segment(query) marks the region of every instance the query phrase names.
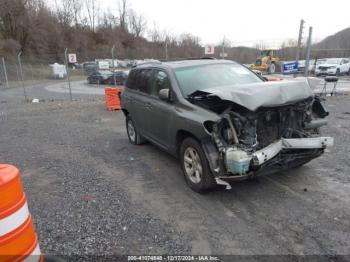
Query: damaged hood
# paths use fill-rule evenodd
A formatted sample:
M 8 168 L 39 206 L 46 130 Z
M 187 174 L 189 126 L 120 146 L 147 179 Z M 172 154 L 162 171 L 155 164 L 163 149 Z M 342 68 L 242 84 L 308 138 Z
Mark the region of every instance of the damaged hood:
M 311 88 L 311 79 L 304 78 L 302 79 L 288 81 L 266 82 L 243 85 L 224 86 L 217 88 L 213 88 L 202 90 L 206 92 L 217 96 L 221 99 L 231 101 L 253 111 L 260 107 L 267 107 L 278 106 L 298 101 L 313 96 L 313 92 Z

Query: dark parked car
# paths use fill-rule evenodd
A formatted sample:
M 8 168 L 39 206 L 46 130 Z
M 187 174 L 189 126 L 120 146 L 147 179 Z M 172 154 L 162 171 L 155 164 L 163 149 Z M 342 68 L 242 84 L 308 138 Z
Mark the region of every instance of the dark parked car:
M 83 68 L 86 75 L 89 75 L 93 73 L 98 70 L 98 66 L 97 63 L 93 62 L 87 62 L 83 63 Z
M 83 69 L 83 64 L 75 63 L 71 63 L 70 65 L 72 69 Z
M 112 75 L 108 77 L 108 79 L 104 82 L 111 85 L 114 85 L 114 80 L 117 86 L 118 85 L 124 85 L 124 83 L 128 76 L 128 73 L 125 71 L 117 71 L 113 73 L 112 74 Z
M 110 71 L 99 70 L 101 71 L 96 71 L 90 75 L 88 76 L 87 80 L 89 83 L 90 84 L 107 84 L 107 81 L 112 74 L 112 72 Z
M 320 98 L 314 95 L 310 87 L 314 83 L 308 79 L 274 82 L 266 82 L 248 69 L 234 62 L 222 60 L 188 60 L 173 62 L 156 62 L 139 65 L 130 71 L 122 96 L 122 109 L 126 117 L 126 125 L 129 141 L 137 146 L 147 140 L 175 156 L 179 157 L 186 181 L 193 190 L 202 192 L 218 184 L 231 188 L 229 182 L 280 171 L 302 165 L 323 154 L 326 147 L 333 145 L 333 138 L 320 136 L 319 128 L 327 123 L 325 118 L 328 114 Z

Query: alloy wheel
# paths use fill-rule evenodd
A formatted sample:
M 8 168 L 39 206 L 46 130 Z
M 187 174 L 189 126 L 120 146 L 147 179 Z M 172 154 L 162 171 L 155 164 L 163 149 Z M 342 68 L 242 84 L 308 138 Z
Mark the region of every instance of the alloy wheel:
M 193 183 L 197 184 L 201 182 L 203 173 L 203 169 L 200 157 L 198 153 L 195 149 L 191 147 L 187 147 L 184 153 L 184 164 L 185 172 L 187 176 Z

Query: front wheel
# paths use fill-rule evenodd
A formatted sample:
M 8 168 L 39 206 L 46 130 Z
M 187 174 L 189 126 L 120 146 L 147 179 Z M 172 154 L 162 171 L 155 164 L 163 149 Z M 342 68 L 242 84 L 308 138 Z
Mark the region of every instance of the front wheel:
M 338 68 L 336 71 L 336 75 L 337 77 L 340 76 L 340 70 Z
M 209 165 L 204 152 L 200 144 L 193 138 L 189 137 L 184 139 L 181 145 L 180 150 L 180 156 L 181 166 L 187 183 L 191 189 L 199 193 L 202 193 L 212 188 L 216 185 L 215 181 L 209 167 Z
M 271 63 L 270 67 L 269 65 L 269 70 L 268 70 L 270 74 L 271 74 L 275 73 L 276 69 L 276 67 L 274 63 Z

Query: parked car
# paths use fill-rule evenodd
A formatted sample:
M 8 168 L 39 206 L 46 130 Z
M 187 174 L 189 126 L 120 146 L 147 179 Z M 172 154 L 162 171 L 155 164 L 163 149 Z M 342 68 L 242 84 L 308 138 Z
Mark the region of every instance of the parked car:
M 333 145 L 333 138 L 320 136 L 319 128 L 327 123 L 325 118 L 328 114 L 320 98 L 314 95 L 310 87 L 313 82 L 306 79 L 285 81 L 267 82 L 243 66 L 231 61 L 199 59 L 173 62 L 154 62 L 137 66 L 130 71 L 124 90 L 121 96 L 122 110 L 126 118 L 127 135 L 131 144 L 138 145 L 148 140 L 174 156 L 179 157 L 184 176 L 189 186 L 197 192 L 203 192 L 217 184 L 224 185 L 229 189 L 231 181 L 247 179 L 256 176 L 275 172 L 300 166 L 323 154 L 326 147 Z
M 306 66 L 306 60 L 298 60 L 298 71 L 301 72 L 305 72 Z M 309 65 L 308 68 L 309 72 L 314 72 L 315 70 L 315 61 L 314 59 L 310 59 L 309 61 Z
M 107 81 L 112 74 L 112 72 L 111 71 L 103 70 L 98 70 L 100 71 L 95 71 L 95 72 L 88 76 L 87 80 L 89 84 L 107 84 Z
M 83 67 L 85 74 L 89 75 L 93 73 L 98 70 L 98 66 L 97 63 L 93 62 L 85 62 L 84 64 L 83 62 Z
M 114 78 L 115 80 L 115 84 L 118 85 L 124 85 L 124 83 L 128 76 L 128 73 L 125 71 L 115 71 L 117 72 L 113 72 L 111 76 L 108 77 L 108 79 L 106 79 L 105 83 L 112 85 L 114 85 Z
M 70 65 L 72 69 L 83 69 L 83 65 L 78 63 L 71 63 Z
M 316 67 L 315 72 L 316 76 L 327 75 L 334 75 L 338 76 L 341 75 L 346 74 L 350 75 L 350 60 L 347 58 L 330 58 L 325 61 L 326 62 L 321 64 Z

